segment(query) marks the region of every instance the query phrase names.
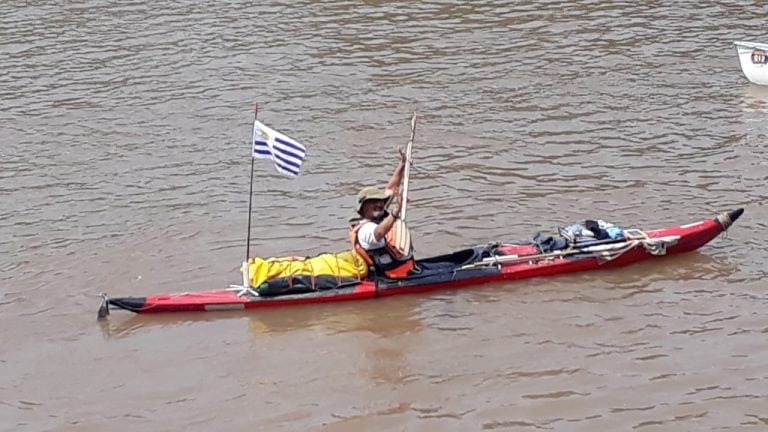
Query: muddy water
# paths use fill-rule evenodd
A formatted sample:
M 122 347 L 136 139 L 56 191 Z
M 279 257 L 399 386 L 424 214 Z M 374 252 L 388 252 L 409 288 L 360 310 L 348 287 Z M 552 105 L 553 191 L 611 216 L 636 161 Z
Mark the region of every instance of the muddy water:
M 765 4 L 729 1 L 691 7 L 673 2 L 402 2 L 119 2 L 0 2 L 0 431 L 236 431 L 697 430 L 768 430 L 768 296 L 765 292 L 768 157 L 765 152 L 768 91 L 745 82 L 731 41 L 765 39 Z M 396 162 L 395 147 L 408 141 L 410 111 L 420 112 L 409 215 L 422 257 L 493 239 L 525 239 L 556 226 L 598 217 L 628 226 L 650 228 L 696 221 L 739 206 L 747 212 L 733 229 L 698 252 L 619 270 L 358 303 L 304 307 L 254 313 L 219 313 L 145 317 L 117 312 L 101 325 L 94 320 L 100 292 L 123 296 L 217 288 L 239 281 L 237 269 L 245 253 L 252 103 L 260 102 L 260 119 L 306 144 L 310 153 L 298 180 L 280 176 L 265 162 L 256 163 L 252 256 L 307 255 L 346 248 L 346 223 L 358 188 L 385 181 Z

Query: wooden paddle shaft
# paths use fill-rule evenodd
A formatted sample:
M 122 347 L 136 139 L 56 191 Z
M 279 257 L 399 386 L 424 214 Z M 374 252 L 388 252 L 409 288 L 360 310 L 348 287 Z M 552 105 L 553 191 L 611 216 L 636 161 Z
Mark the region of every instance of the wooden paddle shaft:
M 406 219 L 406 213 L 408 201 L 408 191 L 411 162 L 412 145 L 415 137 L 416 121 L 416 114 L 414 111 L 411 121 L 411 134 L 410 139 L 406 147 L 406 163 L 404 171 L 404 175 L 402 197 L 401 196 L 402 201 L 401 205 L 400 218 L 405 221 Z

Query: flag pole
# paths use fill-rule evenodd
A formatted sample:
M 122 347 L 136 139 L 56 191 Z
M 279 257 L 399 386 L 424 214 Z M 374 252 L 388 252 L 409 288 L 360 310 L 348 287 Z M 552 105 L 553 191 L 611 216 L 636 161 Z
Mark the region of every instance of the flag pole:
M 248 263 L 250 255 L 250 244 L 251 230 L 252 210 L 253 194 L 254 172 L 253 142 L 251 145 L 251 163 L 250 182 L 249 191 L 248 214 L 246 250 L 245 259 L 242 266 L 243 286 L 245 288 L 250 288 L 249 267 Z M 258 104 L 255 104 L 254 111 L 254 123 L 257 119 L 258 113 Z
M 408 199 L 408 191 L 411 160 L 412 145 L 414 140 L 416 127 L 416 120 L 417 118 L 416 113 L 414 110 L 411 121 L 411 132 L 410 139 L 406 147 L 406 163 L 404 173 L 402 197 L 401 214 L 401 219 L 406 221 L 406 214 Z

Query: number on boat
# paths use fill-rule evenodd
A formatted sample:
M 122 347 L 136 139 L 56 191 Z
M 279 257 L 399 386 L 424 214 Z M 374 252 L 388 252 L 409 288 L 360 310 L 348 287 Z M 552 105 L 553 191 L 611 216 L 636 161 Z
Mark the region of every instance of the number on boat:
M 751 60 L 753 64 L 759 64 L 761 65 L 768 64 L 768 56 L 764 50 L 759 50 L 757 49 L 752 52 L 751 56 Z

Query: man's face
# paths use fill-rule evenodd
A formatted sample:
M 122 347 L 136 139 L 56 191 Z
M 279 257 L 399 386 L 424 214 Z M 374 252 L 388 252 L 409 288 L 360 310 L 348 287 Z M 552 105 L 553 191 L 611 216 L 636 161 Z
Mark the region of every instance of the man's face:
M 368 200 L 364 202 L 362 209 L 363 217 L 370 220 L 374 220 L 380 218 L 384 215 L 384 208 L 387 200 Z

